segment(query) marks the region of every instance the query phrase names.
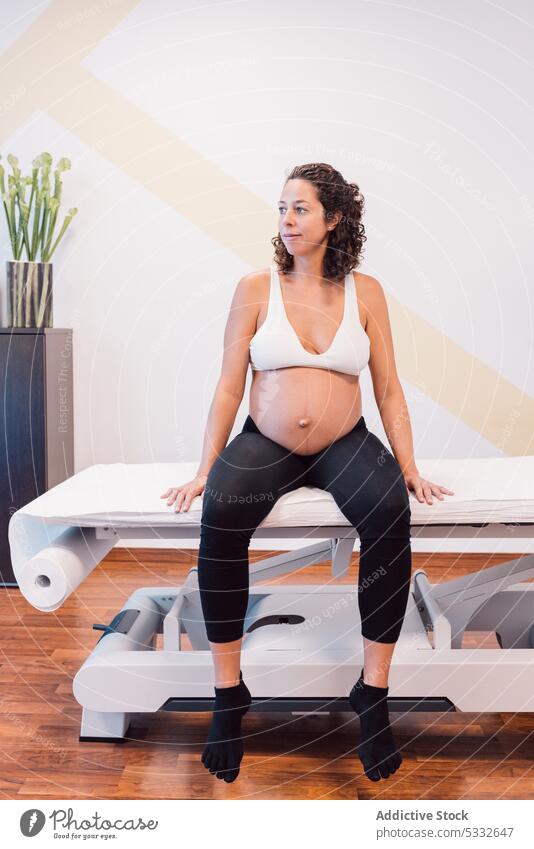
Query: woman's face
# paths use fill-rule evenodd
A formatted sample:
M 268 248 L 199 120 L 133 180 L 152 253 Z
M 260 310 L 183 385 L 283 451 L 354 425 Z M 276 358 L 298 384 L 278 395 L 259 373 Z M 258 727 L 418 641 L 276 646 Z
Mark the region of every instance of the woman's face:
M 326 244 L 329 231 L 324 217 L 325 213 L 324 207 L 318 199 L 314 185 L 309 181 L 302 179 L 291 179 L 286 182 L 278 205 L 279 211 L 279 233 L 288 252 L 293 255 L 303 255 L 311 252 L 322 243 Z

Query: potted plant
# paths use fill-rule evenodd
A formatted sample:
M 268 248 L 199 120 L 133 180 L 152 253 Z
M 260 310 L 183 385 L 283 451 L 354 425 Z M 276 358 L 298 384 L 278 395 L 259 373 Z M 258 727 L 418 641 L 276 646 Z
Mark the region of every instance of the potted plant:
M 6 189 L 4 168 L 0 163 L 0 186 L 14 260 L 6 261 L 7 297 L 7 327 L 52 327 L 52 256 L 77 210 L 73 208 L 68 211 L 56 239 L 54 236 L 61 198 L 62 182 L 61 174 L 72 166 L 68 158 L 60 159 L 54 172 L 54 190 L 51 196 L 50 174 L 53 156 L 44 151 L 32 161 L 32 176 L 22 177 L 17 158 L 11 154 L 6 158 L 14 173 L 6 175 L 8 184 Z M 24 249 L 27 259 L 20 259 Z M 25 197 L 30 186 L 30 198 Z

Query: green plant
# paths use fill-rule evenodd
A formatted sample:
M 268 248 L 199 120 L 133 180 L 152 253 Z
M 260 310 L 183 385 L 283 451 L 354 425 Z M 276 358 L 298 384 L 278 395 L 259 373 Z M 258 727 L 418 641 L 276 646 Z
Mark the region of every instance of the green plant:
M 53 240 L 61 198 L 62 182 L 61 173 L 70 169 L 71 165 L 69 158 L 60 159 L 54 172 L 54 190 L 51 196 L 50 172 L 52 165 L 52 156 L 44 151 L 32 161 L 32 176 L 22 177 L 17 157 L 10 154 L 6 158 L 14 173 L 7 175 L 8 186 L 7 191 L 5 185 L 5 168 L 0 163 L 0 184 L 2 199 L 5 211 L 14 260 L 20 260 L 24 247 L 28 261 L 35 261 L 39 252 L 42 263 L 49 261 L 72 219 L 77 212 L 77 208 L 69 208 L 55 242 Z M 28 201 L 26 195 L 28 186 L 32 186 Z

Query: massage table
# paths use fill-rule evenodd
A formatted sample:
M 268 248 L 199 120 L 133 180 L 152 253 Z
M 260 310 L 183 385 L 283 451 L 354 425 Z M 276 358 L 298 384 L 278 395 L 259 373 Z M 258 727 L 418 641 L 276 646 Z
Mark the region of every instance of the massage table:
M 364 662 L 356 586 L 337 583 L 347 572 L 357 533 L 342 514 L 329 493 L 307 485 L 282 496 L 252 536 L 256 539 L 303 538 L 311 540 L 304 547 L 269 557 L 250 566 L 250 596 L 244 627 L 242 670 L 253 697 L 251 710 L 286 711 L 297 714 L 350 710 L 347 696 Z M 390 671 L 389 709 L 395 711 L 534 711 L 534 583 L 534 553 L 471 574 L 432 585 L 423 569 L 413 571 L 406 615 Z M 203 494 L 194 499 L 189 510 L 178 514 L 161 496 L 169 487 L 192 479 L 199 463 L 96 464 L 79 472 L 14 512 L 8 530 L 13 568 L 22 594 L 38 611 L 57 611 L 120 539 L 147 540 L 199 539 Z M 202 614 L 195 565 L 180 587 L 140 587 L 131 595 L 110 623 L 93 625 L 103 632 L 73 680 L 73 692 L 82 709 L 80 741 L 124 741 L 133 714 L 213 709 L 213 667 Z M 421 475 L 451 489 L 455 495 L 420 504 L 411 492 L 412 539 L 513 538 L 521 551 L 521 540 L 534 538 L 534 456 L 515 457 L 418 460 Z M 331 580 L 324 584 L 278 585 L 257 583 L 326 560 L 331 561 Z M 498 648 L 463 648 L 462 637 L 468 631 L 494 632 Z

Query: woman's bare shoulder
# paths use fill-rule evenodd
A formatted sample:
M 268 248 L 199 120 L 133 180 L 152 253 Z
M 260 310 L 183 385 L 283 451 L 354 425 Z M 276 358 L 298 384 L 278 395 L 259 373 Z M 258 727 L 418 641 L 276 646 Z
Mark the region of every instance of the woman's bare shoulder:
M 263 303 L 268 298 L 270 273 L 268 268 L 266 269 L 261 269 L 247 273 L 240 278 L 235 288 L 232 299 L 231 310 L 238 308 L 240 313 L 244 307 L 253 317 L 256 322 Z
M 257 284 L 261 285 L 265 283 L 270 277 L 270 267 L 265 267 L 267 268 L 258 269 L 248 273 L 242 279 L 247 281 L 252 285 Z
M 358 293 L 362 295 L 371 293 L 377 281 L 370 275 L 361 272 L 353 271 L 354 276 L 357 284 L 358 289 Z
M 268 294 L 270 279 L 270 267 L 249 272 L 242 277 L 239 282 L 238 287 L 242 292 L 242 296 L 245 300 L 252 299 L 257 303 L 263 301 Z
M 370 275 L 360 272 L 352 271 L 356 284 L 356 289 L 361 323 L 366 329 L 369 312 L 371 309 L 376 290 L 376 285 L 378 281 Z

